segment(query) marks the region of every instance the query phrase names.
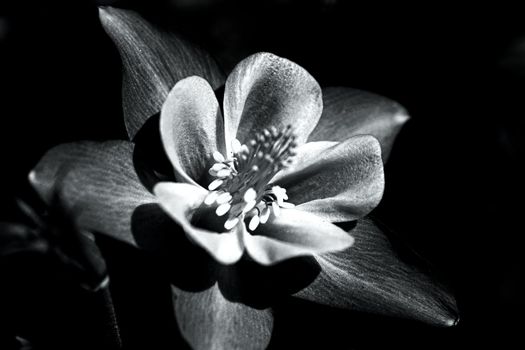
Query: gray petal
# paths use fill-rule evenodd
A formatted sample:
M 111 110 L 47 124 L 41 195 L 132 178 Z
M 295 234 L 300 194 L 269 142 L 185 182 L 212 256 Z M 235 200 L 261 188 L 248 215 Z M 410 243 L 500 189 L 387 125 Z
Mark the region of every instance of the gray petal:
M 397 103 L 384 97 L 371 93 L 355 89 L 340 87 L 331 87 L 323 89 L 323 112 L 318 124 L 307 141 L 342 141 L 352 136 L 363 134 L 370 134 L 378 139 L 381 145 L 383 161 L 387 160 L 396 136 L 409 117 L 405 109 Z
M 452 294 L 430 276 L 401 260 L 395 253 L 391 244 L 386 236 L 369 218 L 358 221 L 357 226 L 348 232 L 356 239 L 354 245 L 345 251 L 317 256 L 316 259 L 321 267 L 322 271 L 314 282 L 294 296 L 321 304 L 335 307 L 418 320 L 438 326 L 452 326 L 457 322 L 458 314 L 456 303 Z
M 224 84 L 224 78 L 218 67 L 208 54 L 182 40 L 172 33 L 168 33 L 158 29 L 146 21 L 136 13 L 132 11 L 108 7 L 100 7 L 99 14 L 102 25 L 117 47 L 120 53 L 124 68 L 123 77 L 123 107 L 126 127 L 131 140 L 149 117 L 159 112 L 169 92 L 176 82 L 188 76 L 197 75 L 207 80 L 214 90 Z

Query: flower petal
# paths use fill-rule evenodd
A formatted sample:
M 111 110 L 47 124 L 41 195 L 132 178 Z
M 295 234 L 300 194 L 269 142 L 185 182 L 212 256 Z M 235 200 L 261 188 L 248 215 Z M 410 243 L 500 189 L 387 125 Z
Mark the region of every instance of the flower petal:
M 246 143 L 252 133 L 273 126 L 279 129 L 292 124 L 299 144 L 303 143 L 316 125 L 322 111 L 322 103 L 321 90 L 317 82 L 308 72 L 298 65 L 286 59 L 267 53 L 259 53 L 246 58 L 238 64 L 228 78 L 225 86 L 224 107 L 224 114 L 227 140 L 231 140 L 236 136 L 242 143 Z
M 193 76 L 179 81 L 170 92 L 162 108 L 160 119 L 160 130 L 163 144 L 166 152 L 174 168 L 177 180 L 195 185 L 200 184 L 207 187 L 207 170 L 215 163 L 211 155 L 218 150 L 225 154 L 224 141 L 224 130 L 222 118 L 218 102 L 212 89 L 206 80 L 199 77 Z
M 32 185 L 46 203 L 50 204 L 57 197 L 64 202 L 64 206 L 77 216 L 78 224 L 83 228 L 107 234 L 113 237 L 135 245 L 136 243 L 131 231 L 131 220 L 132 214 L 136 207 L 142 204 L 154 202 L 154 198 L 140 182 L 135 171 L 132 159 L 134 147 L 132 143 L 124 141 L 98 142 L 82 142 L 59 145 L 47 152 L 30 174 L 29 178 Z
M 276 175 L 273 181 L 278 185 L 286 189 L 289 197 L 289 202 L 294 203 L 298 209 L 311 212 L 331 222 L 341 222 L 354 220 L 364 216 L 377 206 L 382 197 L 384 186 L 384 177 L 380 146 L 378 142 L 374 137 L 367 135 L 351 137 L 343 142 L 336 144 L 328 142 L 316 142 L 306 144 L 298 148 L 297 160 L 291 167 Z
M 206 79 L 215 90 L 224 83 L 224 78 L 218 67 L 208 54 L 182 40 L 175 35 L 158 29 L 134 12 L 110 7 L 99 7 L 99 15 L 102 25 L 119 50 L 124 67 L 123 78 L 123 106 L 126 127 L 131 140 L 149 117 L 159 112 L 170 90 L 176 82 L 188 76 L 197 75 Z
M 244 243 L 248 253 L 253 259 L 261 264 L 268 265 L 274 264 L 286 259 L 296 257 L 346 249 L 352 245 L 354 240 L 350 235 L 340 228 L 309 213 L 293 209 L 283 209 L 278 217 L 272 215 L 272 219 L 264 225 L 259 225 L 253 234 L 245 232 L 244 237 Z
M 207 193 L 204 189 L 192 185 L 169 182 L 162 182 L 155 185 L 154 192 L 161 206 L 184 230 L 189 237 L 191 239 L 207 251 L 218 261 L 223 264 L 232 264 L 238 261 L 242 256 L 244 249 L 241 238 L 242 229 L 242 225 L 238 225 L 230 231 L 219 233 L 196 227 L 191 224 L 190 220 L 198 207 L 202 204 Z
M 318 124 L 307 141 L 342 141 L 354 135 L 369 134 L 377 138 L 380 142 L 384 161 L 388 158 L 394 141 L 401 128 L 409 118 L 405 109 L 397 103 L 384 97 L 360 90 L 341 87 L 330 87 L 323 90 L 323 112 Z
M 357 222 L 357 226 L 348 232 L 355 237 L 355 245 L 350 249 L 340 252 L 315 256 L 322 270 L 316 280 L 294 296 L 329 306 L 374 313 L 397 317 L 410 318 L 441 326 L 449 326 L 454 325 L 458 317 L 455 300 L 448 290 L 418 269 L 402 261 L 394 250 L 386 235 L 369 219 L 362 219 Z
M 270 309 L 255 309 L 241 303 L 228 301 L 222 294 L 219 285 L 215 284 L 210 288 L 201 292 L 176 291 L 175 308 L 177 322 L 184 337 L 194 349 L 265 349 L 270 341 L 273 324 L 273 319 Z

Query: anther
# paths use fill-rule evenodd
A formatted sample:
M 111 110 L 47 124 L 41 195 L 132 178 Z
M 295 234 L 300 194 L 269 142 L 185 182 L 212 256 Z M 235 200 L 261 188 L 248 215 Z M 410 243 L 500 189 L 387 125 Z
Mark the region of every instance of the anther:
M 215 179 L 217 180 L 212 181 L 208 187 L 209 190 L 212 191 L 213 191 L 223 184 L 224 181 L 220 179 Z
M 225 161 L 225 158 L 224 157 L 220 152 L 216 151 L 213 153 L 213 157 L 214 159 L 217 163 L 221 163 Z
M 253 231 L 259 226 L 260 220 L 259 216 L 258 215 L 254 215 L 251 219 L 248 226 L 249 230 Z
M 228 192 L 224 192 L 226 193 L 222 193 L 216 198 L 216 202 L 219 204 L 223 204 L 228 202 L 232 199 L 232 195 Z
M 238 217 L 227 219 L 224 225 L 225 229 L 230 230 L 234 227 L 236 226 L 239 221 L 239 218 Z
M 271 205 L 272 205 L 273 212 L 276 217 L 279 217 L 280 215 L 280 208 L 277 202 L 273 201 Z
M 260 222 L 261 224 L 265 224 L 268 220 L 270 215 L 270 211 L 269 207 L 265 207 L 262 211 L 261 215 L 260 216 Z
M 224 215 L 230 210 L 231 206 L 229 203 L 226 203 L 219 205 L 216 210 L 217 217 L 218 216 L 222 216 Z
M 285 189 L 278 186 L 267 186 L 276 173 L 288 165 L 290 157 L 295 155 L 294 148 L 298 145 L 290 125 L 283 129 L 279 130 L 273 127 L 257 132 L 246 144 L 242 144 L 236 139 L 231 142 L 232 153 L 227 160 L 220 152 L 213 152 L 215 163 L 209 170 L 209 174 L 215 178 L 207 187 L 211 192 L 206 197 L 204 203 L 208 205 L 217 204 L 216 213 L 220 217 L 229 213 L 224 225 L 227 230 L 231 229 L 240 221 L 244 220 L 245 214 L 250 218 L 248 228 L 253 231 L 261 224 L 266 224 L 272 212 L 276 217 L 280 215 L 281 208 L 290 208 L 294 205 L 284 201 L 288 199 Z
M 204 202 L 206 205 L 210 205 L 213 204 L 219 195 L 219 193 L 215 191 L 211 191 L 206 197 L 204 201 Z

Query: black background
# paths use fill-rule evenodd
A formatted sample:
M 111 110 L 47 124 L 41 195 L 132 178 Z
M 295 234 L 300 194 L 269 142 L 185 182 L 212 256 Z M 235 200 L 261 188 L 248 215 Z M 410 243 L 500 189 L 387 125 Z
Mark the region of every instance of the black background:
M 522 201 L 524 193 L 522 164 L 524 153 L 525 48 L 520 48 L 520 40 L 525 40 L 525 22 L 517 9 L 502 6 L 444 7 L 425 5 L 401 7 L 372 3 L 366 6 L 338 0 L 298 1 L 190 1 L 172 0 L 146 4 L 135 1 L 112 2 L 118 6 L 136 9 L 153 22 L 178 32 L 210 51 L 228 72 L 241 58 L 258 51 L 269 51 L 292 60 L 304 67 L 324 86 L 347 86 L 371 91 L 392 98 L 406 107 L 412 118 L 400 134 L 386 168 L 387 186 L 383 201 L 375 213 L 400 238 L 433 264 L 455 290 L 461 315 L 460 325 L 451 329 L 436 329 L 412 323 L 323 309 L 297 304 L 276 323 L 276 344 L 326 345 L 363 348 L 390 345 L 414 348 L 452 348 L 490 343 L 504 347 L 518 336 L 524 325 L 522 320 L 525 290 L 525 265 L 523 255 Z M 12 198 L 26 188 L 25 176 L 47 148 L 63 142 L 84 139 L 99 140 L 125 138 L 120 99 L 121 69 L 118 53 L 100 25 L 95 1 L 3 1 L 0 10 L 0 219 L 7 220 L 13 216 Z M 154 328 L 145 326 L 146 332 L 154 332 Z

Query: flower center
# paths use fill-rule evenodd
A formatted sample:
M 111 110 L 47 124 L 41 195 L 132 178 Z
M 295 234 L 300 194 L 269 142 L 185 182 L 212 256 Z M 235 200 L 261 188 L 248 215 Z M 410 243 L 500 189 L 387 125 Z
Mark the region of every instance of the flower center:
M 209 174 L 215 178 L 208 187 L 210 192 L 205 199 L 204 203 L 210 206 L 216 203 L 217 207 L 215 211 L 218 216 L 229 215 L 223 226 L 228 230 L 232 229 L 246 215 L 251 218 L 248 227 L 253 232 L 259 225 L 266 223 L 272 213 L 278 217 L 281 208 L 291 208 L 293 204 L 285 202 L 288 198 L 285 189 L 278 186 L 268 184 L 276 173 L 290 164 L 297 144 L 290 125 L 280 131 L 273 127 L 256 133 L 248 143 L 241 145 L 237 139 L 232 142 L 233 155 L 227 160 L 221 153 L 215 152 L 213 156 L 215 163 L 209 170 Z

